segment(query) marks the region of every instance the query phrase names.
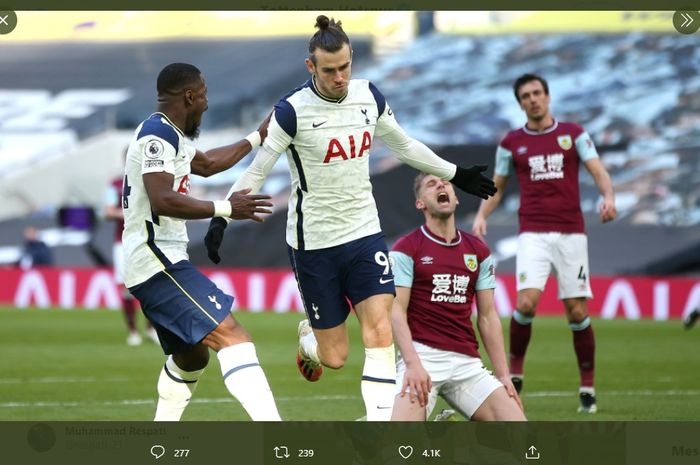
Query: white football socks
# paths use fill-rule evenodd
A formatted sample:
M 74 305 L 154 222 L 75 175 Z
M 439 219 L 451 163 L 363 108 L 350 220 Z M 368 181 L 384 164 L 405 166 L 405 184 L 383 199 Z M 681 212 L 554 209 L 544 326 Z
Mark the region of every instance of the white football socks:
M 367 414 L 366 421 L 390 421 L 395 396 L 396 370 L 394 344 L 384 348 L 365 348 L 366 355 L 361 384 L 361 391 Z
M 190 372 L 184 371 L 176 365 L 171 354 L 166 361 L 160 374 L 157 386 L 159 396 L 154 421 L 179 421 L 193 394 L 196 388 L 198 379 L 205 369 Z
M 255 347 L 252 342 L 245 342 L 221 349 L 217 354 L 226 387 L 231 394 L 240 402 L 253 421 L 281 421 L 271 390 L 257 357 Z
M 300 338 L 300 342 L 301 348 L 303 353 L 307 356 L 313 361 L 317 363 L 321 363 L 320 358 L 318 354 L 318 343 L 313 332 L 308 333 Z

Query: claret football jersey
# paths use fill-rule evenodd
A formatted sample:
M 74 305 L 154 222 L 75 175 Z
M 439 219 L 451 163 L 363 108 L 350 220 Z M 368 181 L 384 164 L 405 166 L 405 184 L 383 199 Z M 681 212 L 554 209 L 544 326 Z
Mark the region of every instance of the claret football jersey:
M 457 237 L 449 243 L 429 230 L 424 225 L 399 239 L 392 248 L 390 254 L 396 286 L 412 288 L 406 316 L 413 340 L 434 348 L 479 357 L 477 340 L 471 320 L 472 304 L 476 291 L 495 288 L 495 278 L 493 261 L 488 247 L 481 240 L 461 230 L 457 230 Z
M 547 232 L 584 233 L 584 221 L 580 206 L 579 175 L 580 162 L 599 157 L 589 134 L 580 126 L 574 123 L 561 122 L 555 121 L 552 126 L 542 131 L 533 131 L 525 127 L 509 132 L 499 144 L 496 155 L 495 175 L 507 176 L 515 172 L 519 182 L 521 203 L 519 210 L 520 232 Z

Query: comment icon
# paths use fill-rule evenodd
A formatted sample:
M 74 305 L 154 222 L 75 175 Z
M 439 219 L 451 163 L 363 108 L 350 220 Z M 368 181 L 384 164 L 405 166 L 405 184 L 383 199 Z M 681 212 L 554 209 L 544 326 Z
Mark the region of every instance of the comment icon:
M 156 444 L 151 447 L 150 452 L 155 458 L 156 460 L 162 457 L 165 453 L 165 448 L 161 445 Z

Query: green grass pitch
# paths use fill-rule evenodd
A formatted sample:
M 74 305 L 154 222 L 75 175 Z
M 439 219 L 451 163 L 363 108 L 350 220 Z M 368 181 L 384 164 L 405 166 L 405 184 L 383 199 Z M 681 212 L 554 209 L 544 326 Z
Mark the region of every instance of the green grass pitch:
M 147 341 L 140 347 L 127 347 L 125 326 L 120 312 L 101 310 L 20 310 L 0 306 L 0 420 L 92 420 L 147 421 L 152 419 L 156 398 L 155 385 L 164 357 L 159 347 Z M 686 332 L 678 321 L 661 322 L 594 319 L 593 323 L 597 341 L 596 382 L 599 412 L 593 415 L 576 414 L 578 377 L 570 330 L 562 317 L 537 317 L 526 363 L 526 374 L 523 398 L 529 420 L 699 420 L 700 413 L 700 327 Z M 365 415 L 359 388 L 363 356 L 356 319 L 352 316 L 348 319 L 351 338 L 351 353 L 346 366 L 338 371 L 327 370 L 318 383 L 308 383 L 298 374 L 295 362 L 297 343 L 295 330 L 301 314 L 248 313 L 237 311 L 236 316 L 254 337 L 259 357 L 270 382 L 282 417 L 287 420 L 332 420 L 351 421 Z M 235 421 L 249 418 L 225 389 L 214 353 L 182 420 Z

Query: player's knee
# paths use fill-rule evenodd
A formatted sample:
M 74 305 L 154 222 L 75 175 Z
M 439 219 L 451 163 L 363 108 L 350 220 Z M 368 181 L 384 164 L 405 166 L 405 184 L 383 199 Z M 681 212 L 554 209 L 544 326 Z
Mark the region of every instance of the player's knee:
M 347 345 L 339 344 L 328 347 L 323 347 L 319 346 L 318 353 L 323 365 L 329 368 L 336 369 L 342 368 L 345 364 L 349 353 L 349 349 Z
M 219 326 L 206 336 L 202 342 L 217 352 L 223 348 L 245 342 L 252 342 L 252 339 L 249 333 L 231 316 L 227 316 L 227 318 L 219 324 Z
M 370 328 L 363 328 L 363 332 L 362 336 L 365 347 L 387 347 L 393 343 L 393 338 L 391 324 L 389 320 L 379 322 Z
M 566 303 L 568 318 L 570 323 L 578 324 L 582 322 L 589 316 L 587 304 L 585 299 L 577 299 Z
M 205 368 L 208 364 L 210 356 L 208 348 L 202 345 L 197 345 L 185 352 L 181 352 L 173 354 L 173 360 L 178 367 L 185 371 L 196 371 Z
M 347 353 L 343 354 L 344 353 L 333 353 L 328 356 L 324 354 L 323 358 L 323 362 L 324 366 L 334 369 L 338 369 L 342 368 L 345 364 L 347 359 Z
M 530 317 L 534 317 L 536 312 L 537 301 L 527 296 L 519 296 L 518 301 L 517 310 L 524 316 Z

